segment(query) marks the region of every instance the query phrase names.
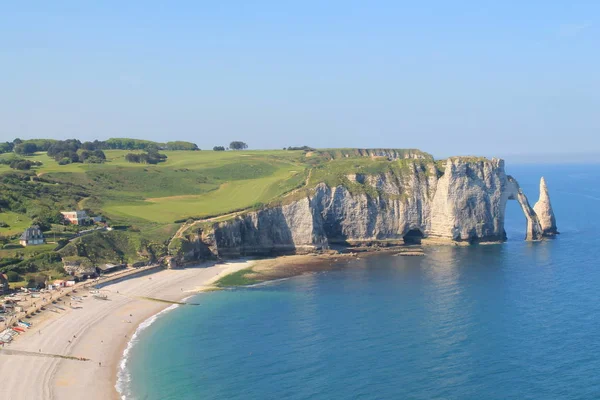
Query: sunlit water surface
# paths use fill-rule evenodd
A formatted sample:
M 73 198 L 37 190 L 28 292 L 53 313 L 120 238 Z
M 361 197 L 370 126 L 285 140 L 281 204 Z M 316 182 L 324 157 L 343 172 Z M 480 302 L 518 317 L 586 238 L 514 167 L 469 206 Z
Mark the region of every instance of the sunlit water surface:
M 559 226 L 560 238 L 532 244 L 523 241 L 525 221 L 516 202 L 509 203 L 506 227 L 509 241 L 501 245 L 426 248 L 426 257 L 373 256 L 345 262 L 332 271 L 302 276 L 260 286 L 199 295 L 193 300 L 202 306 L 181 307 L 164 314 L 138 336 L 128 358 L 122 388 L 128 399 L 561 399 L 600 399 L 600 273 L 599 269 L 600 235 L 600 166 L 526 166 L 510 168 L 533 203 L 537 200 L 540 175 L 546 175 Z

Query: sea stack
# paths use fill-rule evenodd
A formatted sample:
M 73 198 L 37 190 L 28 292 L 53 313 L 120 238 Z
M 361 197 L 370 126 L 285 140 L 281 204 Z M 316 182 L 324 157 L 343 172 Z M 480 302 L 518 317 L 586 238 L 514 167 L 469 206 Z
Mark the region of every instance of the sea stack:
M 544 236 L 553 236 L 559 233 L 557 230 L 555 217 L 554 215 L 549 196 L 546 182 L 543 176 L 540 181 L 540 198 L 534 206 L 534 210 L 538 217 L 542 230 Z

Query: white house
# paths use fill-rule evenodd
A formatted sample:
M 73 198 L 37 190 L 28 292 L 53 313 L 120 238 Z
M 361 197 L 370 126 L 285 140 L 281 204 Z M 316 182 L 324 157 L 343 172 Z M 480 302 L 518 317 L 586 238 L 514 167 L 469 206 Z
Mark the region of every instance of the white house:
M 44 244 L 45 240 L 44 236 L 39 226 L 35 225 L 34 226 L 27 228 L 23 233 L 20 238 L 20 244 L 23 246 L 37 245 Z
M 86 225 L 90 223 L 90 218 L 85 211 L 68 211 L 66 212 L 61 212 L 64 218 L 72 224 L 77 225 Z

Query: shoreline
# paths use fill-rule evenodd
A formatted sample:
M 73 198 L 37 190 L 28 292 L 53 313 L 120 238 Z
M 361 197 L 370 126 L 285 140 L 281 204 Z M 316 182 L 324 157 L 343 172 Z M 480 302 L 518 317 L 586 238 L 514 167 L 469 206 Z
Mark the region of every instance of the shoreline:
M 405 256 L 423 256 L 423 249 L 419 246 L 406 248 L 391 247 L 340 253 L 293 255 L 254 260 L 243 259 L 226 261 L 221 263 L 207 262 L 178 269 L 163 269 L 100 284 L 99 291 L 108 295 L 108 300 L 96 300 L 82 287 L 72 294 L 84 297 L 80 307 L 74 309 L 65 307 L 65 311 L 52 313 L 47 310 L 29 320 L 35 325 L 5 348 L 30 353 L 21 355 L 0 354 L 0 375 L 5 380 L 0 388 L 0 396 L 9 400 L 36 398 L 53 399 L 125 399 L 117 388 L 120 383 L 121 369 L 127 359 L 126 352 L 135 345 L 133 341 L 137 333 L 151 325 L 159 315 L 183 300 L 203 292 L 221 289 L 213 284 L 225 276 L 244 270 L 253 276 L 254 284 L 297 276 L 305 273 L 331 270 L 340 261 L 393 252 Z M 51 358 L 53 354 L 88 358 L 88 362 L 75 361 Z M 25 387 L 22 383 L 23 379 L 31 383 Z M 27 370 L 27 375 L 23 376 L 23 370 Z M 148 325 L 141 326 L 152 319 Z
M 122 399 L 116 388 L 120 364 L 132 336 L 144 322 L 185 298 L 195 295 L 221 277 L 241 269 L 249 268 L 255 261 L 241 260 L 217 264 L 210 262 L 175 270 L 166 269 L 105 284 L 98 290 L 108 296 L 107 300 L 96 299 L 81 287 L 72 294 L 83 298 L 74 308 L 64 305 L 57 310 L 46 310 L 30 319 L 33 324 L 31 328 L 0 350 L 0 374 L 3 378 L 3 383 L 0 387 L 0 397 L 9 400 L 32 399 Z M 59 359 L 56 355 L 90 359 L 90 361 Z M 72 300 L 63 295 L 61 300 L 67 305 Z

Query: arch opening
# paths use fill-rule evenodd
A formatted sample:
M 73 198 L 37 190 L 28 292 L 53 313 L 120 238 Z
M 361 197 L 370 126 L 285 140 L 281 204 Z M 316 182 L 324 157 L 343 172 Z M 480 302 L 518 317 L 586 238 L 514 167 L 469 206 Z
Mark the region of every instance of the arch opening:
M 421 241 L 424 236 L 420 229 L 410 229 L 403 237 L 404 244 L 414 245 L 417 244 L 421 244 Z

